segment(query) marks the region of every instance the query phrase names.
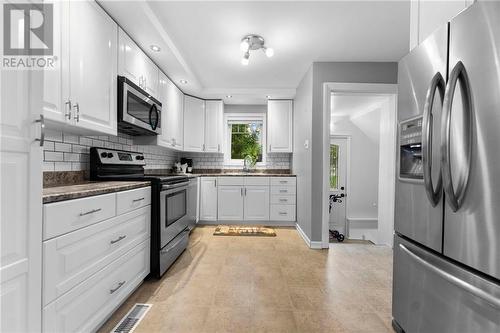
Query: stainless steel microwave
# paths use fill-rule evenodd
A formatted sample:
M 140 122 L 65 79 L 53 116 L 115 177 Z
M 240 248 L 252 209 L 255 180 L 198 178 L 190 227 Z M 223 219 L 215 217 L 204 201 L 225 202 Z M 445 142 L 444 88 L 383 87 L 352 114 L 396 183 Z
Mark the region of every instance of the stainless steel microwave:
M 162 106 L 160 102 L 141 88 L 128 79 L 122 76 L 118 76 L 118 130 L 123 133 L 134 136 L 145 135 L 154 135 L 161 134 L 161 112 Z

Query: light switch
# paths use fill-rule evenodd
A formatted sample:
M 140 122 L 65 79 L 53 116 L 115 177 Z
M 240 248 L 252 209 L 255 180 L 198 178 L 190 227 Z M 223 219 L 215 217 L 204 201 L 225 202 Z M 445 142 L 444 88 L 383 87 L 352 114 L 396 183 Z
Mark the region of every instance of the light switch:
M 304 148 L 307 149 L 309 148 L 309 140 L 306 139 L 304 143 Z

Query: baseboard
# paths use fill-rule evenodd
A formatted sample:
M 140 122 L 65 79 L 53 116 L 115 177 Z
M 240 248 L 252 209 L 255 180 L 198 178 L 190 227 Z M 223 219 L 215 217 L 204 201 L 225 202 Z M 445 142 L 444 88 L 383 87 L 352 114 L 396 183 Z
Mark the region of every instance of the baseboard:
M 299 234 L 303 239 L 309 248 L 314 249 L 321 249 L 323 248 L 322 244 L 323 245 L 321 241 L 311 241 L 309 238 L 301 228 L 300 225 L 296 223 L 295 225 L 297 230 Z
M 201 220 L 197 222 L 197 225 L 259 225 L 273 227 L 295 227 L 295 222 L 283 221 L 209 221 Z

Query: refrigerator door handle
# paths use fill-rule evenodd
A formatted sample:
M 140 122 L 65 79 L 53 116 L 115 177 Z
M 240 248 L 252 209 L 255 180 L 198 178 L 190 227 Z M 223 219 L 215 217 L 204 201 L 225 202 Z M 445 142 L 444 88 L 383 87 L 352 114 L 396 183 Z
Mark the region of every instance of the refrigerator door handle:
M 443 118 L 441 130 L 441 135 L 443 139 L 441 147 L 441 156 L 443 179 L 443 185 L 447 201 L 454 213 L 458 211 L 463 203 L 468 183 L 471 163 L 472 147 L 473 105 L 469 77 L 463 64 L 460 60 L 452 70 L 446 89 L 443 107 Z M 460 82 L 460 88 L 462 92 L 462 101 L 464 109 L 467 114 L 464 119 L 466 131 L 463 135 L 468 146 L 464 149 L 466 156 L 466 164 L 462 166 L 460 181 L 455 190 L 452 180 L 452 168 L 450 160 L 451 154 L 450 150 L 451 122 L 451 112 L 454 94 L 457 82 Z
M 473 295 L 487 302 L 493 306 L 500 309 L 500 299 L 481 289 L 461 279 L 430 263 L 409 249 L 403 244 L 399 244 L 399 248 L 407 255 L 421 265 L 448 282 L 451 283 Z
M 444 100 L 446 85 L 443 76 L 438 71 L 432 79 L 430 86 L 427 92 L 424 108 L 422 127 L 422 151 L 423 173 L 424 183 L 427 196 L 433 207 L 437 205 L 441 199 L 442 193 L 442 173 L 440 169 L 438 180 L 435 189 L 432 179 L 432 156 L 433 134 L 432 127 L 433 129 L 433 117 L 432 113 L 436 91 L 438 91 L 442 102 Z

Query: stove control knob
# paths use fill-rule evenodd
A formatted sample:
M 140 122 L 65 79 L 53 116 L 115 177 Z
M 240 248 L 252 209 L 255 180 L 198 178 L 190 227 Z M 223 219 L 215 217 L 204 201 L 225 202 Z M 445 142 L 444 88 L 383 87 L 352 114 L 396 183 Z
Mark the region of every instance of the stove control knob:
M 107 153 L 107 157 L 110 158 L 114 157 L 113 156 L 113 154 L 111 153 Z
M 135 159 L 137 160 L 141 160 L 141 156 L 140 155 L 136 155 Z
M 107 153 L 105 152 L 103 152 L 100 154 L 102 158 L 106 158 L 107 157 Z

